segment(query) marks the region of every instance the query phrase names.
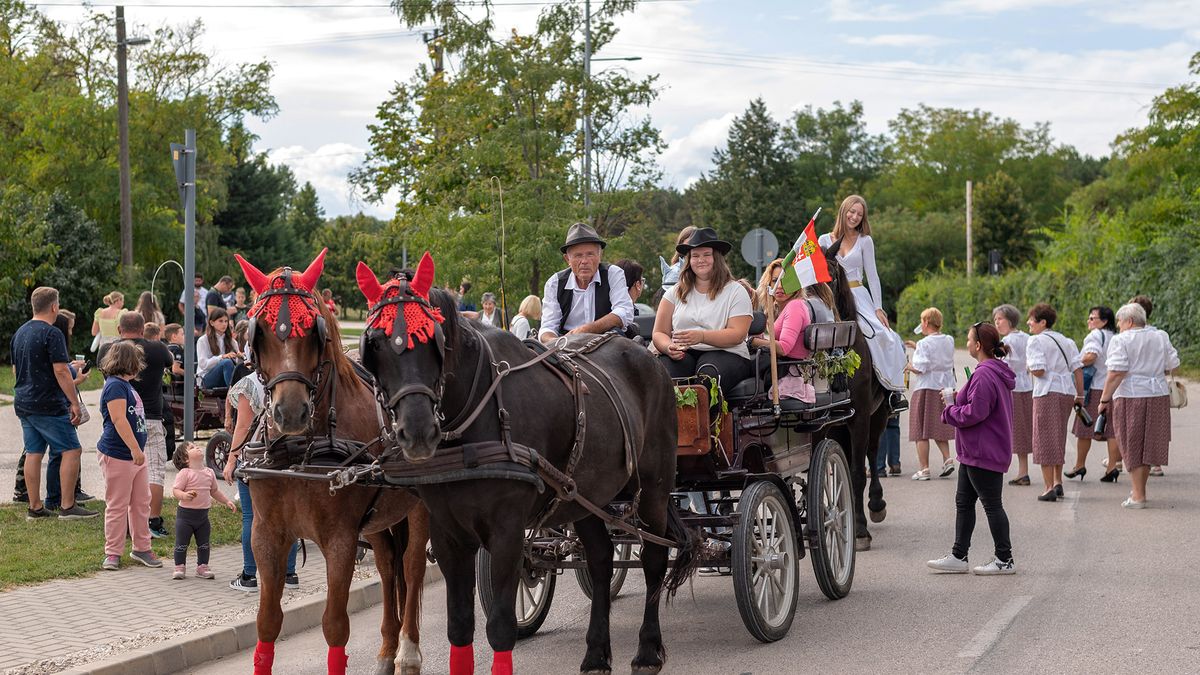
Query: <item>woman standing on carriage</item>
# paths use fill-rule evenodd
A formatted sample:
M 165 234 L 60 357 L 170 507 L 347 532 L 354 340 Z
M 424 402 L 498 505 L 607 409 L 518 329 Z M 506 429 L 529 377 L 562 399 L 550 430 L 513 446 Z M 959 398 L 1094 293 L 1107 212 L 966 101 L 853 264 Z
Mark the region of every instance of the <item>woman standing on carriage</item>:
M 904 390 L 903 371 L 907 361 L 901 337 L 891 329 L 882 304 L 882 290 L 876 266 L 874 245 L 870 233 L 866 202 L 861 196 L 851 195 L 842 201 L 832 233 L 823 234 L 819 239 L 820 246 L 827 249 L 836 242 L 841 241 L 836 257 L 844 269 L 856 302 L 859 327 L 867 341 L 876 374 L 884 387 L 898 393 Z
M 703 374 L 717 376 L 722 392 L 754 374 L 746 342 L 752 314 L 750 296 L 734 278 L 724 257 L 731 249 L 731 244 L 719 239 L 713 228 L 699 228 L 685 243 L 678 245 L 677 249 L 685 263 L 678 283 L 665 293 L 656 315 L 653 338 L 660 360 L 674 379 Z

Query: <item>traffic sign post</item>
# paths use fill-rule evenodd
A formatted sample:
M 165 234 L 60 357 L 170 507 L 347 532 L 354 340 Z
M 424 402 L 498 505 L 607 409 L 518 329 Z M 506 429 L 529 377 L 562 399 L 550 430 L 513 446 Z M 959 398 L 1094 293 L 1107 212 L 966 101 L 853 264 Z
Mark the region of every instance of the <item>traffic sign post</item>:
M 195 245 L 196 149 L 195 130 L 186 129 L 184 145 L 171 143 L 172 160 L 182 203 L 183 218 L 185 226 L 184 259 L 184 318 L 184 414 L 182 436 L 185 441 L 192 441 L 194 433 L 195 371 L 195 348 L 194 327 L 195 292 L 191 285 L 195 277 Z
M 755 228 L 748 232 L 741 241 L 741 253 L 744 260 L 755 267 L 755 282 L 761 277 L 763 268 L 771 261 L 777 257 L 779 250 L 778 240 L 772 232 L 763 228 Z

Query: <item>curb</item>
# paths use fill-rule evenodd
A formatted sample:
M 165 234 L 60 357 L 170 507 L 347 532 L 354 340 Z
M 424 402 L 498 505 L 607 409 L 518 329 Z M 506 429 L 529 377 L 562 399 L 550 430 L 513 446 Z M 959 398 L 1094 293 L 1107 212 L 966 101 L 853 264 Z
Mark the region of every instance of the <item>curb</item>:
M 257 643 L 256 618 L 252 616 L 226 626 L 215 626 L 124 653 L 118 656 L 63 671 L 63 675 L 125 675 L 129 673 L 166 675 L 254 647 Z M 320 625 L 325 608 L 325 595 L 317 595 L 285 607 L 280 639 Z M 381 581 L 376 578 L 356 582 L 351 585 L 347 605 L 348 612 L 352 614 L 382 603 Z M 443 579 L 437 564 L 427 564 L 425 585 Z

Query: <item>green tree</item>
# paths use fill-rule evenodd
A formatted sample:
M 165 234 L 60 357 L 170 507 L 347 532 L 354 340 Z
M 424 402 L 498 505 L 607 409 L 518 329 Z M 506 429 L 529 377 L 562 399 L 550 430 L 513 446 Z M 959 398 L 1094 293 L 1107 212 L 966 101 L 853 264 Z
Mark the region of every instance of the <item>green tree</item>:
M 863 191 L 866 184 L 877 177 L 885 165 L 889 146 L 885 137 L 867 133 L 861 101 L 853 101 L 847 106 L 836 100 L 832 109 L 815 109 L 810 105 L 795 112 L 788 127 L 784 130 L 783 143 L 790 155 L 794 166 L 797 189 L 805 199 L 805 211 L 812 211 L 821 206 L 835 208 L 846 195 Z
M 1019 186 L 1016 181 L 1003 171 L 997 171 L 974 191 L 973 200 L 974 221 L 978 226 L 973 235 L 975 266 L 977 273 L 988 269 L 988 255 L 991 250 L 999 250 L 1005 267 L 1019 267 L 1034 261 L 1036 251 L 1035 244 L 1035 234 L 1030 231 L 1030 216 Z
M 482 18 L 469 17 L 454 1 L 394 2 L 393 7 L 407 26 L 438 24 L 445 32 L 434 47 L 455 63 L 454 73 L 438 72 L 422 64 L 407 83 L 398 84 L 377 112 L 378 123 L 371 125 L 371 150 L 363 167 L 352 174 L 352 182 L 374 201 L 393 191 L 403 200 L 386 237 L 407 243 L 412 254 L 428 248 L 435 253 L 440 284 L 470 276 L 479 290 L 497 290 L 503 260 L 505 283 L 513 296 L 540 292 L 545 279 L 563 264 L 557 247 L 570 223 L 587 217 L 581 203 L 581 101 L 584 87 L 596 128 L 595 169 L 589 184 L 607 190 L 644 183 L 655 174 L 652 161 L 662 142 L 647 120 L 631 116 L 655 97 L 653 78 L 636 80 L 620 69 L 600 70 L 586 84 L 582 77 L 581 2 L 558 3 L 542 9 L 533 33 L 496 35 L 489 2 L 483 2 Z M 614 17 L 633 9 L 634 2 L 609 0 L 593 8 L 593 47 L 598 50 L 615 37 Z M 599 230 L 606 231 L 606 202 L 599 199 L 593 213 Z
M 287 220 L 289 225 L 301 242 L 307 247 L 314 234 L 325 222 L 324 210 L 321 206 L 315 189 L 310 182 L 306 182 L 292 197 L 287 209 Z
M 782 142 L 782 130 L 766 108 L 765 102 L 759 98 L 751 102 L 747 110 L 732 122 L 725 147 L 715 150 L 713 156 L 714 170 L 703 175 L 690 189 L 698 204 L 696 225 L 714 227 L 722 237 L 736 245 L 749 230 L 762 227 L 771 230 L 782 240 L 798 233 L 807 220 L 804 197 L 796 190 L 793 168 Z M 750 276 L 754 270 L 736 254 L 731 254 L 728 259 L 737 276 Z
M 213 221 L 218 233 L 220 246 L 229 251 L 239 253 L 260 267 L 269 268 L 286 265 L 297 266 L 308 260 L 300 261 L 307 253 L 307 242 L 300 240 L 287 216 L 287 206 L 295 190 L 295 180 L 285 165 L 273 166 L 268 163 L 265 153 L 255 154 L 250 151 L 251 136 L 243 130 L 235 130 L 231 149 L 236 160 L 228 179 L 226 204 L 214 217 Z M 231 258 L 223 255 L 216 261 L 210 262 L 206 268 L 212 277 L 228 272 Z
M 965 267 L 966 238 L 963 217 L 956 213 L 935 212 L 920 214 L 903 208 L 879 210 L 870 214 L 872 237 L 876 247 L 876 260 L 882 288 L 884 308 L 893 309 L 902 291 L 921 275 L 944 269 L 960 269 Z
M 381 278 L 390 268 L 401 264 L 400 244 L 389 241 L 385 236 L 385 223 L 377 218 L 360 213 L 352 216 L 339 216 L 326 222 L 313 233 L 312 246 L 316 251 L 328 246 L 321 286 L 330 288 L 338 305 L 345 308 L 365 308 L 365 301 L 356 284 L 356 270 L 358 261 L 366 261 Z

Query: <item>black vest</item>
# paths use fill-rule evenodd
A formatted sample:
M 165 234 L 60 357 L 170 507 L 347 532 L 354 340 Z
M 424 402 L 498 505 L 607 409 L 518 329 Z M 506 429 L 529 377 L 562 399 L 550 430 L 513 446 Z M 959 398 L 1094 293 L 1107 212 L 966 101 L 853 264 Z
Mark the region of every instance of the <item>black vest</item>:
M 612 312 L 609 277 L 608 278 L 610 264 L 600 263 L 597 274 L 599 274 L 599 288 L 595 290 L 596 295 L 594 303 L 595 313 L 591 321 L 601 318 Z M 567 280 L 572 273 L 571 268 L 556 273 L 557 287 L 557 298 L 561 313 L 558 325 L 552 327 L 558 335 L 562 335 L 564 325 L 573 301 L 574 291 L 567 287 Z

